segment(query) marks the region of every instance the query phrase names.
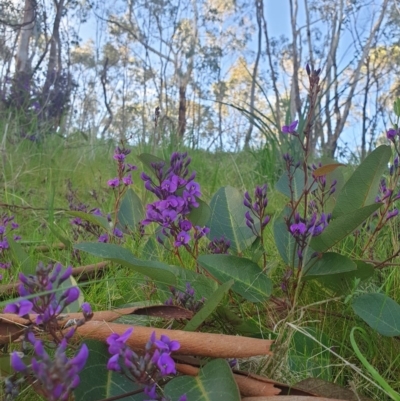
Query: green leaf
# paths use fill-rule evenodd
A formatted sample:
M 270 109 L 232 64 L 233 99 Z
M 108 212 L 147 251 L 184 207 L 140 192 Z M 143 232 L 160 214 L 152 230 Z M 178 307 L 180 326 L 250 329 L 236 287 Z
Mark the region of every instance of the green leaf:
M 209 299 L 218 288 L 218 284 L 212 279 L 202 274 L 199 274 L 193 271 L 177 266 L 168 265 L 168 270 L 173 273 L 177 280 L 176 288 L 180 289 L 182 291 L 186 291 L 186 283 L 190 283 L 195 290 L 195 298 L 198 299 L 202 298 Z
M 105 217 L 79 211 L 67 211 L 66 213 L 71 216 L 78 217 L 102 228 L 108 231 L 110 227 L 109 223 Z
M 126 192 L 120 206 L 117 217 L 118 217 L 118 221 L 122 229 L 125 233 L 129 232 L 133 233 L 137 231 L 139 226 L 140 221 L 144 219 L 144 209 L 141 201 L 137 194 L 130 187 Z
M 339 294 L 343 294 L 347 293 L 352 290 L 354 280 L 359 279 L 363 281 L 371 277 L 374 273 L 374 265 L 364 262 L 360 260 L 355 260 L 354 262 L 358 269 L 341 273 L 331 274 L 320 276 L 310 277 L 315 278 L 320 282 L 326 287 L 330 289 Z
M 153 163 L 164 163 L 163 171 L 165 172 L 168 167 L 166 161 L 158 157 L 148 153 L 143 153 L 138 156 L 138 157 L 141 162 L 152 171 L 154 171 L 153 167 L 150 165 Z
M 24 250 L 21 245 L 9 236 L 7 239 L 9 244 L 13 259 L 15 260 L 20 267 L 20 271 L 25 274 L 34 274 L 36 270 L 36 266 L 35 265 L 29 256 Z
M 310 245 L 315 251 L 324 252 L 335 245 L 341 240 L 350 234 L 370 216 L 374 212 L 381 206 L 381 203 L 375 203 L 356 210 L 348 214 L 342 215 L 335 219 L 331 220 L 329 224 L 320 236 L 315 237 L 311 240 Z
M 323 254 L 320 258 L 311 259 L 310 263 L 316 262 L 304 273 L 304 277 L 310 278 L 317 276 L 332 275 L 352 271 L 357 269 L 356 263 L 349 258 L 343 255 L 336 253 L 332 252 L 328 252 Z
M 66 249 L 72 249 L 72 243 L 64 234 L 59 227 L 57 227 L 55 223 L 50 221 L 48 226 L 53 235 L 61 242 L 65 245 Z
M 325 334 L 310 327 L 302 328 L 314 338 L 311 338 L 300 332 L 295 332 L 292 337 L 289 349 L 288 356 L 289 367 L 292 372 L 300 373 L 306 376 L 318 377 L 325 380 L 331 380 L 330 357 L 329 351 L 325 348 L 318 344 L 317 340 L 329 348 L 329 339 Z
M 178 400 L 181 395 L 186 394 L 188 400 L 193 401 L 240 401 L 241 397 L 232 373 L 227 361 L 219 359 L 208 362 L 204 367 L 200 369 L 199 375 L 195 377 L 183 376 L 172 379 L 165 387 L 165 395 L 173 400 Z
M 88 345 L 89 353 L 88 359 L 84 368 L 79 375 L 80 379 L 80 383 L 74 392 L 75 397 L 75 401 L 97 401 L 121 395 L 125 393 L 142 389 L 139 385 L 133 382 L 121 374 L 107 370 L 106 366 L 110 356 L 107 349 L 107 345 L 101 342 L 93 340 L 85 340 L 85 344 Z M 141 391 L 139 394 L 118 398 L 118 400 L 127 401 L 143 401 L 149 398 Z
M 382 335 L 392 337 L 400 335 L 400 305 L 388 296 L 380 293 L 373 293 L 371 294 L 364 294 L 353 300 L 352 307 L 355 313 L 360 317 L 373 329 Z
M 155 261 L 144 261 L 137 258 L 127 249 L 115 244 L 101 243 L 92 243 L 81 243 L 74 246 L 74 248 L 84 251 L 96 256 L 115 262 L 132 269 L 156 281 L 164 283 L 168 285 L 175 285 L 176 281 L 175 275 L 169 271 L 168 265 Z
M 394 112 L 397 117 L 400 117 L 400 98 L 397 98 L 395 102 L 394 101 L 394 106 L 393 108 Z
M 370 204 L 374 203 L 378 190 L 378 186 L 382 175 L 387 169 L 389 160 L 392 154 L 391 147 L 386 145 L 382 145 L 375 149 L 358 167 L 343 187 L 337 198 L 336 205 L 332 213 L 333 218 L 352 213 Z
M 268 333 L 269 338 L 274 339 L 277 335 L 260 325 L 261 322 L 256 321 L 257 315 L 254 319 L 248 318 L 244 319 L 238 316 L 237 311 L 233 311 L 227 306 L 220 305 L 217 309 L 216 312 L 218 316 L 218 321 L 221 322 L 224 328 L 227 328 L 228 332 L 233 332 L 237 335 L 240 335 L 248 337 L 252 337 L 263 338 L 266 333 Z
M 11 354 L 6 354 L 4 355 L 0 355 L 0 378 L 4 379 L 10 376 L 15 373 L 15 372 L 11 366 L 11 357 L 10 359 Z
M 298 259 L 296 251 L 295 253 L 296 243 L 294 237 L 289 233 L 284 217 L 290 215 L 290 208 L 285 208 L 279 216 L 274 220 L 273 229 L 275 243 L 279 253 L 284 262 L 289 266 L 293 267 L 298 264 Z
M 211 209 L 209 205 L 207 203 L 200 199 L 196 198 L 197 202 L 199 203 L 199 207 L 197 208 L 193 208 L 189 214 L 185 217 L 194 225 L 192 226 L 198 226 L 202 227 L 206 225 L 209 220 L 211 216 Z
M 216 309 L 226 293 L 227 293 L 234 283 L 234 281 L 230 280 L 221 285 L 207 300 L 204 304 L 200 311 L 196 313 L 196 314 L 187 324 L 184 329 L 186 331 L 195 331 L 214 311 Z
M 263 302 L 267 300 L 271 294 L 272 290 L 272 282 L 261 270 L 257 264 L 248 259 L 229 255 L 201 255 L 198 259 L 198 263 L 220 282 L 224 283 L 232 279 L 234 280 L 234 284 L 231 289 L 236 292 L 249 301 L 254 302 Z
M 294 200 L 298 200 L 301 196 L 303 192 L 304 188 L 305 178 L 303 170 L 297 168 L 293 175 L 292 186 Z M 290 189 L 288 173 L 286 171 L 280 178 L 276 184 L 274 188 L 290 199 L 291 197 L 291 193 Z M 313 182 L 313 178 L 308 176 L 308 187 Z M 317 188 L 315 182 L 311 189 L 311 191 Z
M 224 237 L 231 241 L 231 248 L 234 252 L 241 253 L 254 241 L 255 236 L 246 225 L 245 220 L 245 214 L 247 210 L 243 204 L 243 197 L 237 189 L 227 186 L 219 189 L 214 195 L 210 203 L 211 213 L 211 217 L 208 223 L 210 231 L 207 237 L 211 239 Z

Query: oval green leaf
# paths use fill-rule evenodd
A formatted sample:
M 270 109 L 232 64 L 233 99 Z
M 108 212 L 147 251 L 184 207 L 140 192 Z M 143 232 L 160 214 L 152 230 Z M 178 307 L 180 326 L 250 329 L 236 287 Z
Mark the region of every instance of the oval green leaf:
M 381 206 L 381 203 L 375 203 L 341 216 L 331 221 L 322 234 L 312 239 L 310 245 L 315 251 L 324 252 L 335 245 L 341 240 L 350 234 L 370 216 L 374 212 Z
M 227 293 L 234 283 L 234 281 L 230 280 L 219 287 L 207 300 L 204 304 L 200 311 L 196 313 L 196 314 L 187 324 L 184 329 L 186 331 L 195 331 L 214 311 L 216 309 L 226 293 Z
M 123 232 L 128 233 L 128 232 L 133 233 L 137 231 L 139 226 L 140 221 L 144 219 L 144 210 L 143 205 L 140 199 L 133 189 L 129 188 L 126 192 L 120 206 L 118 213 L 118 222 Z
M 310 278 L 315 278 L 323 285 L 338 294 L 345 294 L 349 292 L 353 289 L 354 285 L 353 284 L 355 279 L 359 279 L 362 281 L 364 281 L 371 277 L 374 273 L 374 267 L 373 265 L 360 260 L 353 260 L 356 265 L 358 269 L 341 273 L 316 276 Z
M 219 189 L 214 195 L 210 203 L 211 213 L 211 217 L 208 224 L 210 231 L 207 237 L 211 239 L 224 237 L 231 241 L 231 248 L 234 252 L 241 253 L 253 243 L 255 237 L 251 230 L 246 225 L 245 218 L 245 214 L 247 210 L 243 204 L 243 197 L 237 189 L 227 186 Z
M 185 217 L 194 225 L 192 226 L 198 226 L 202 227 L 206 225 L 209 220 L 211 216 L 211 211 L 210 207 L 207 203 L 200 199 L 196 199 L 199 205 L 199 207 L 195 208 L 193 208 L 189 214 Z
M 175 275 L 170 271 L 168 265 L 155 261 L 144 261 L 137 258 L 127 249 L 115 244 L 101 243 L 81 243 L 74 246 L 74 248 L 84 251 L 96 256 L 115 262 L 132 269 L 156 281 L 164 283 L 168 285 L 175 285 L 176 281 Z
M 231 289 L 236 292 L 249 301 L 254 302 L 263 302 L 267 300 L 271 294 L 272 290 L 272 282 L 261 270 L 258 265 L 249 259 L 228 255 L 201 255 L 198 259 L 198 263 L 220 282 L 224 283 L 232 279 L 235 281 Z
M 352 271 L 357 269 L 356 263 L 349 258 L 343 255 L 336 253 L 332 252 L 323 253 L 321 258 L 317 257 L 315 259 L 311 259 L 310 263 L 313 263 L 311 267 L 304 273 L 304 277 L 310 278 L 312 277 L 329 275 L 342 273 Z M 312 262 L 315 261 L 315 263 Z
M 337 198 L 336 204 L 332 214 L 333 218 L 354 212 L 363 207 L 373 203 L 378 192 L 378 186 L 382 175 L 387 169 L 388 163 L 392 153 L 391 146 L 383 145 L 375 149 L 358 167 L 343 187 Z
M 79 375 L 80 379 L 80 385 L 74 390 L 75 401 L 95 401 L 107 399 L 113 397 L 122 396 L 117 400 L 128 401 L 143 401 L 149 398 L 142 392 L 134 395 L 123 397 L 123 394 L 142 389 L 141 386 L 129 380 L 126 376 L 119 373 L 108 370 L 106 366 L 110 356 L 108 352 L 106 344 L 93 340 L 84 340 L 89 350 L 89 355 L 85 366 Z
M 237 385 L 227 361 L 220 359 L 216 359 L 206 364 L 200 371 L 198 375 L 194 377 L 184 376 L 178 377 L 168 382 L 164 389 L 166 396 L 173 400 L 177 400 L 185 393 L 188 400 L 193 401 L 239 401 L 241 399 Z
M 392 337 L 400 335 L 400 305 L 388 296 L 380 293 L 374 293 L 370 294 L 364 294 L 353 300 L 352 307 L 354 312 L 372 328 L 382 335 Z

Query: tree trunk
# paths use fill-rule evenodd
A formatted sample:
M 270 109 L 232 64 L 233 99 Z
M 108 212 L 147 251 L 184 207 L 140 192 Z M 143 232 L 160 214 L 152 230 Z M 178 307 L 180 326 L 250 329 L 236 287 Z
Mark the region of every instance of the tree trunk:
M 35 0 L 25 0 L 23 18 L 16 55 L 15 57 L 16 61 L 16 67 L 14 76 L 14 80 L 12 92 L 12 98 L 13 106 L 20 108 L 29 100 L 31 79 L 31 66 L 29 54 L 29 47 L 35 23 L 36 11 L 36 4 Z
M 245 137 L 245 143 L 244 145 L 247 150 L 250 145 L 251 138 L 254 125 L 254 113 L 255 95 L 256 81 L 258 69 L 259 62 L 261 55 L 262 33 L 262 29 L 261 14 L 260 9 L 263 5 L 259 0 L 255 0 L 256 12 L 257 21 L 258 27 L 258 40 L 257 53 L 255 62 L 253 70 L 251 87 L 250 94 L 250 124 Z
M 30 69 L 29 48 L 30 40 L 32 36 L 35 23 L 35 16 L 36 4 L 35 0 L 25 0 L 23 20 L 20 35 L 16 57 L 16 74 L 23 73 L 30 73 Z
M 59 76 L 62 68 L 61 63 L 61 56 L 60 35 L 59 31 L 60 27 L 60 24 L 64 8 L 64 0 L 60 0 L 59 2 L 54 1 L 56 12 L 55 18 L 53 26 L 52 36 L 50 40 L 50 48 L 48 65 L 47 70 L 46 78 L 43 90 L 43 93 L 47 94 L 49 89 Z
M 186 128 L 186 111 L 187 107 L 186 104 L 186 85 L 180 85 L 179 88 L 179 101 L 178 122 L 178 138 L 182 140 L 184 136 Z

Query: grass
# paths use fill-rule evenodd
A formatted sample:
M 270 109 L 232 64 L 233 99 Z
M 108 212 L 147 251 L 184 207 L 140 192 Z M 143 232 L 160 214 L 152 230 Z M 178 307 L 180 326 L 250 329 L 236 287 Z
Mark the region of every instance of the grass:
M 360 339 L 358 344 L 364 355 L 395 390 L 400 390 L 400 343 L 398 338 L 385 338 L 372 331 L 353 314 L 349 303 L 345 304 L 343 299 L 321 303 L 320 300 L 331 300 L 335 296 L 313 280 L 305 288 L 301 297 L 300 309 L 291 315 L 290 326 L 286 318 L 288 311 L 273 305 L 258 305 L 237 303 L 233 310 L 250 320 L 258 327 L 260 336 L 267 337 L 272 335 L 277 341 L 275 357 L 267 359 L 259 358 L 240 362 L 242 367 L 266 374 L 272 378 L 290 384 L 310 376 L 312 370 L 324 372 L 324 378 L 343 386 L 354 385 L 359 392 L 378 400 L 388 399 L 378 388 L 355 372 L 349 364 L 355 364 L 366 374 L 351 348 L 349 337 L 352 326 L 364 327 L 371 336 L 369 345 Z M 6 141 L 2 150 L 1 199 L 3 212 L 12 212 L 21 226 L 22 241 L 28 241 L 32 244 L 52 244 L 60 241 L 49 229 L 51 218 L 66 235 L 71 235 L 69 219 L 64 210 L 69 209 L 66 197 L 68 179 L 78 191 L 79 200 L 105 212 L 112 212 L 113 200 L 105 182 L 116 175 L 112 159 L 115 144 L 111 141 L 97 141 L 94 146 L 81 139 L 66 140 L 54 135 L 37 144 L 26 140 L 11 143 Z M 209 153 L 181 148 L 172 150 L 188 151 L 192 160 L 191 166 L 197 173 L 197 179 L 201 185 L 204 200 L 208 202 L 219 187 L 230 185 L 242 191 L 254 188 L 255 184 L 270 183 L 269 207 L 272 214 L 281 210 L 284 200 L 283 196 L 273 191 L 271 187 L 279 175 L 279 161 L 266 151 L 231 153 Z M 161 302 L 169 296 L 166 288 L 155 289 L 154 285 L 140 275 L 117 265 L 112 265 L 102 277 L 85 284 L 82 289 L 86 299 L 96 311 L 144 301 Z M 400 272 L 398 266 L 376 273 L 374 279 L 366 285 L 376 289 L 380 289 L 400 303 Z M 277 253 L 270 223 L 266 235 L 266 245 L 271 275 L 278 284 L 285 268 Z M 47 253 L 35 254 L 33 245 L 25 248 L 33 260 L 47 262 L 56 260 L 65 265 L 77 265 L 70 252 L 52 249 Z M 145 147 L 134 147 L 128 161 L 140 167 L 133 175 L 135 190 L 143 200 L 149 200 L 139 176 L 141 165 L 136 156 L 150 150 Z M 225 332 L 235 334 L 235 327 L 221 318 L 202 326 L 204 330 Z M 394 224 L 389 234 L 391 241 L 382 241 L 377 244 L 377 254 L 385 255 L 387 246 L 397 244 L 398 228 Z M 310 335 L 315 338 L 307 343 L 297 332 L 308 328 L 314 329 Z M 168 159 L 172 149 L 157 149 L 156 156 Z M 83 264 L 92 263 L 99 260 L 82 252 Z M 164 262 L 175 264 L 180 263 L 165 252 L 162 256 Z M 17 271 L 13 270 L 4 280 L 15 281 Z M 33 399 L 30 391 L 27 396 L 21 395 L 20 399 Z M 189 258 L 183 258 L 189 267 L 193 265 Z M 92 198 L 93 190 L 97 195 L 97 202 Z M 300 345 L 292 339 L 300 337 Z M 325 342 L 326 350 L 317 342 Z M 282 296 L 276 288 L 277 297 Z M 338 358 L 331 350 L 344 359 Z

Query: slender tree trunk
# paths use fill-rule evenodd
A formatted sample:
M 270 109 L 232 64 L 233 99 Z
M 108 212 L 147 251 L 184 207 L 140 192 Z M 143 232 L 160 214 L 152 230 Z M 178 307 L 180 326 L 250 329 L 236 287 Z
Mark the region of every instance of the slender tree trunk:
M 23 19 L 22 24 L 16 56 L 16 74 L 23 73 L 30 73 L 30 67 L 29 48 L 30 40 L 32 36 L 35 23 L 36 1 L 34 0 L 25 0 L 24 11 Z
M 44 93 L 47 94 L 49 89 L 54 82 L 59 78 L 62 68 L 61 63 L 61 52 L 60 29 L 60 24 L 64 9 L 64 0 L 59 0 L 58 2 L 55 0 L 54 3 L 56 12 L 55 19 L 53 24 L 53 28 L 52 35 L 50 41 L 49 61 L 48 62 L 46 78 L 43 90 Z
M 366 145 L 367 125 L 366 127 L 367 121 L 367 109 L 369 93 L 370 85 L 370 60 L 368 56 L 365 64 L 366 66 L 366 83 L 364 91 L 364 98 L 362 112 L 362 135 L 361 142 L 362 140 L 361 149 L 361 160 L 364 160 L 366 156 Z
M 186 111 L 187 107 L 186 102 L 186 85 L 180 85 L 179 88 L 179 100 L 178 121 L 178 135 L 179 139 L 183 139 L 185 133 L 186 127 Z
M 14 77 L 12 101 L 15 107 L 21 107 L 25 104 L 29 97 L 31 80 L 31 64 L 29 54 L 30 41 L 33 34 L 34 24 L 35 26 L 36 9 L 37 5 L 35 0 L 25 0 L 24 8 L 24 12 L 21 30 L 19 36 L 18 45 L 15 58 L 16 60 L 16 65 Z
M 290 6 L 291 23 L 292 33 L 292 52 L 293 70 L 293 74 L 291 86 L 290 109 L 291 120 L 294 120 L 296 113 L 301 116 L 301 101 L 300 97 L 299 76 L 299 67 L 300 63 L 298 51 L 298 33 L 296 23 L 297 22 L 298 4 L 297 0 L 289 0 Z
M 360 77 L 361 69 L 370 50 L 372 42 L 376 35 L 379 30 L 388 7 L 389 0 L 384 0 L 381 9 L 380 14 L 375 24 L 372 29 L 364 46 L 362 54 L 359 60 L 355 70 L 353 74 L 353 77 L 343 111 L 341 117 L 336 125 L 335 130 L 333 135 L 328 142 L 328 148 L 331 157 L 334 157 L 339 137 L 342 132 L 348 117 L 352 104 L 352 100 Z
M 266 44 L 266 50 L 269 64 L 271 80 L 274 93 L 275 97 L 275 123 L 279 131 L 282 125 L 282 121 L 280 107 L 280 95 L 278 90 L 277 81 L 277 77 L 273 63 L 272 54 L 269 37 L 268 30 L 267 22 L 265 18 L 263 10 L 264 10 L 263 0 L 260 0 L 261 4 L 261 15 L 263 26 L 264 33 Z
M 257 76 L 259 61 L 261 56 L 262 34 L 262 24 L 260 12 L 260 9 L 263 5 L 260 0 L 255 0 L 256 15 L 258 27 L 258 40 L 257 53 L 255 62 L 253 70 L 251 87 L 250 94 L 250 124 L 245 137 L 245 143 L 244 145 L 247 150 L 250 145 L 251 138 L 254 125 L 254 115 L 255 93 Z

